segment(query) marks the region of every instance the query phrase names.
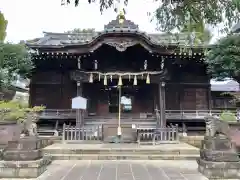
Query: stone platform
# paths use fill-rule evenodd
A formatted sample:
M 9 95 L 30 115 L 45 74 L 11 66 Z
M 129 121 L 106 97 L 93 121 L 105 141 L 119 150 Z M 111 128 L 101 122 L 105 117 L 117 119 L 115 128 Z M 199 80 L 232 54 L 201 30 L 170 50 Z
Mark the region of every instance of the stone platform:
M 117 160 L 115 159 L 124 160 L 196 160 L 199 156 L 199 149 L 193 146 L 189 145 L 185 143 L 173 144 L 161 144 L 153 146 L 154 145 L 148 145 L 126 144 L 82 144 L 84 143 L 76 144 L 62 144 L 54 144 L 47 147 L 43 149 L 43 153 L 51 154 L 52 158 L 55 160 Z
M 36 136 L 30 136 L 19 139 L 18 141 L 9 141 L 8 144 L 1 153 L 0 170 L 0 178 L 35 178 L 37 177 L 45 171 L 46 171 L 48 165 L 51 163 L 52 159 L 51 155 L 47 154 L 43 155 L 41 149 L 44 147 L 43 140 L 39 138 Z
M 68 161 L 60 160 L 55 161 L 49 166 L 47 171 L 40 176 L 37 180 L 209 180 L 197 171 L 197 165 L 196 161 L 191 161 L 181 160 L 177 161 L 171 160 L 150 160 L 152 161 L 144 160 L 115 160 L 111 161 L 97 160 L 98 161 L 90 160 L 75 161 L 73 160 Z
M 51 162 L 52 161 L 51 156 L 47 156 L 47 155 L 42 158 L 42 159 L 31 161 L 0 161 L 0 173 L 1 171 L 0 177 L 9 178 L 30 178 L 37 177 L 46 171 L 47 167 Z

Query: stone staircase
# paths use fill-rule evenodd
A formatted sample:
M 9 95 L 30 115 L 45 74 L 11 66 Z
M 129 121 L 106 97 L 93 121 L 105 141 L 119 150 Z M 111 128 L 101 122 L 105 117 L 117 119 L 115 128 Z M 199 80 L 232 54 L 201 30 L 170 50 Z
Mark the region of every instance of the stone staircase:
M 150 145 L 143 145 L 139 146 L 135 144 L 55 144 L 47 147 L 43 149 L 43 153 L 51 154 L 52 158 L 55 160 L 196 160 L 199 156 L 199 149 L 184 143 L 180 143 L 178 144 L 168 144 L 154 145 L 156 146 Z

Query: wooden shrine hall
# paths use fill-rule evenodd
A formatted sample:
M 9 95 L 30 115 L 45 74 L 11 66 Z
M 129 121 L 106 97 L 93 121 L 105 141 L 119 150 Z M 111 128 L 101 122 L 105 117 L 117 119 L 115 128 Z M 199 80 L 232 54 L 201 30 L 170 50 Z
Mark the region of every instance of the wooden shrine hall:
M 30 89 L 30 106 L 42 105 L 46 107 L 45 113 L 44 111 L 40 119 L 47 121 L 52 120 L 60 120 L 66 123 L 76 119 L 76 111 L 71 108 L 71 101 L 73 97 L 80 96 L 87 98 L 87 110 L 81 114 L 82 118 L 80 125 L 88 125 L 101 123 L 120 124 L 144 124 L 165 126 L 168 121 L 185 121 L 194 125 L 200 121 L 206 114 L 210 113 L 211 106 L 210 97 L 210 80 L 206 73 L 206 66 L 203 61 L 204 59 L 204 44 L 197 46 L 193 44 L 194 39 L 189 39 L 189 34 L 149 34 L 142 32 L 134 22 L 126 19 L 124 15 L 118 15 L 116 19 L 104 26 L 104 30 L 100 32 L 78 33 L 60 33 L 44 32 L 44 37 L 28 41 L 27 46 L 34 50 L 33 57 L 35 68 L 31 78 Z

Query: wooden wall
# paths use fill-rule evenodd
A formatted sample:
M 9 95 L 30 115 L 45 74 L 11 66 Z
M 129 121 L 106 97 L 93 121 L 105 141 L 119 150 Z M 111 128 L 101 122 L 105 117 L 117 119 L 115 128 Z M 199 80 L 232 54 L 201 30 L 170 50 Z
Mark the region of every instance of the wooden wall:
M 188 64 L 184 67 L 173 67 L 171 73 L 171 77 L 166 85 L 166 110 L 206 110 L 210 108 L 209 106 L 211 101 L 210 90 L 210 80 L 206 73 L 206 69 L 204 65 L 194 64 Z
M 70 80 L 69 73 L 66 73 L 50 71 L 48 72 L 35 72 L 32 77 L 30 85 L 30 106 L 37 106 L 42 105 L 49 109 L 70 109 L 71 107 L 71 101 L 72 97 L 74 97 L 76 93 L 76 84 L 72 81 Z

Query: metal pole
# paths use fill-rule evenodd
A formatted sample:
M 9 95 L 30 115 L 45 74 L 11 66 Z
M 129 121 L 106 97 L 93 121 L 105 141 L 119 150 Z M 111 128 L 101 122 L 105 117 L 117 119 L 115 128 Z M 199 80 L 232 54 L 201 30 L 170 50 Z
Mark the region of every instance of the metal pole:
M 119 104 L 118 102 L 119 107 L 118 112 L 119 110 L 118 115 L 118 124 L 117 135 L 120 136 L 121 136 L 122 132 L 121 131 L 121 86 L 118 86 L 119 90 Z

